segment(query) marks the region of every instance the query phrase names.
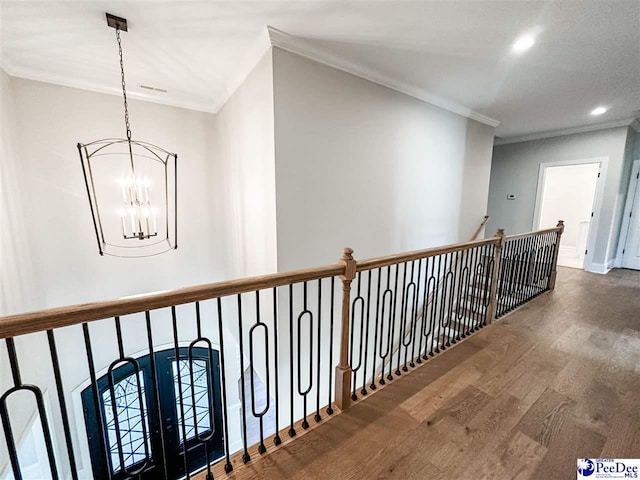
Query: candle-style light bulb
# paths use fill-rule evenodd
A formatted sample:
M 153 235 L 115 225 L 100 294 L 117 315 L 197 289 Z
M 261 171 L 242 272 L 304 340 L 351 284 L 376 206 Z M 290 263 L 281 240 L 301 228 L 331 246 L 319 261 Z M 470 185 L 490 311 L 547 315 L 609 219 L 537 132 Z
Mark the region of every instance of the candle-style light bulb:
M 154 236 L 156 233 L 157 235 L 157 209 L 153 209 L 152 212 L 153 231 Z
M 126 212 L 124 208 L 121 208 L 120 211 L 120 215 L 122 231 L 122 235 L 126 238 L 126 225 L 125 220 Z
M 135 208 L 131 207 L 129 209 L 130 220 L 131 222 L 131 229 L 132 235 L 136 235 L 136 229 L 135 212 Z
M 142 211 L 145 221 L 145 228 L 146 228 L 145 232 L 148 237 L 151 234 L 150 223 L 149 213 L 150 213 L 148 208 L 144 208 Z
M 145 203 L 148 205 L 150 205 L 150 201 L 149 188 L 150 182 L 148 178 L 145 178 L 144 182 L 145 196 Z

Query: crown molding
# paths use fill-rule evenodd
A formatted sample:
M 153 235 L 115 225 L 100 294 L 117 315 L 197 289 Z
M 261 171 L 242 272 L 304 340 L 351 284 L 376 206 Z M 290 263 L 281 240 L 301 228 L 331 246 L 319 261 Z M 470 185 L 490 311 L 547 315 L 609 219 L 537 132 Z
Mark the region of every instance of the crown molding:
M 270 26 L 267 28 L 271 45 L 339 70 L 349 73 L 364 79 L 418 99 L 449 111 L 496 128 L 501 122 L 474 111 L 469 108 L 433 94 L 425 90 L 407 84 L 397 79 L 388 76 L 356 62 L 346 61 L 319 48 L 303 38 L 295 37 Z
M 121 88 L 115 88 L 107 87 L 94 83 L 81 81 L 76 79 L 72 82 L 64 78 L 49 73 L 27 68 L 15 68 L 3 61 L 0 67 L 8 75 L 12 77 L 52 84 L 60 86 L 79 89 L 96 93 L 106 94 L 116 96 L 122 96 L 122 92 Z M 206 107 L 200 103 L 196 102 L 184 102 L 172 100 L 169 98 L 159 98 L 152 95 L 127 90 L 127 97 L 138 100 L 153 103 L 180 108 L 207 113 L 215 113 L 214 109 Z
M 594 124 L 578 127 L 568 128 L 536 133 L 518 137 L 502 138 L 496 137 L 494 141 L 494 145 L 497 146 L 536 140 L 589 132 L 625 126 L 631 126 L 635 129 L 634 123 L 635 125 L 636 121 L 639 128 L 640 124 L 637 119 L 629 118 L 605 123 Z
M 210 102 L 201 102 L 177 101 L 168 97 L 159 97 L 145 93 L 127 90 L 127 97 L 132 99 L 206 113 L 217 113 L 245 81 L 265 54 L 271 49 L 268 33 L 264 30 L 244 63 L 246 67 L 233 76 L 229 83 L 229 87 L 217 98 Z M 109 87 L 76 79 L 72 81 L 62 77 L 38 70 L 13 66 L 4 59 L 0 61 L 0 67 L 8 76 L 47 83 L 99 93 L 117 96 L 122 96 L 122 91 L 120 87 Z

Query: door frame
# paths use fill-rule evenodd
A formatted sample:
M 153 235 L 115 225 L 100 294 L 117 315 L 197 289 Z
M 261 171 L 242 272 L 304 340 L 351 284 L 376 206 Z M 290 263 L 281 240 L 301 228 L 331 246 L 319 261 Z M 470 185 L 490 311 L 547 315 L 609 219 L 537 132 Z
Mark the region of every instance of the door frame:
M 625 205 L 623 213 L 623 217 L 616 254 L 615 267 L 622 268 L 623 253 L 628 237 L 630 226 L 630 215 L 634 202 L 637 185 L 640 181 L 637 177 L 640 173 L 640 158 L 633 161 L 631 174 L 628 187 L 625 201 Z
M 593 256 L 599 223 L 607 171 L 609 157 L 594 157 L 569 160 L 565 160 L 540 163 L 539 167 L 537 187 L 532 226 L 532 231 L 537 230 L 542 209 L 542 199 L 544 190 L 546 169 L 550 167 L 569 166 L 598 163 L 600 164 L 599 176 L 596 186 L 592 208 L 593 216 L 591 218 L 587 242 L 587 253 L 584 258 L 583 269 L 587 271 L 601 273 L 599 268 L 596 267 L 593 262 Z

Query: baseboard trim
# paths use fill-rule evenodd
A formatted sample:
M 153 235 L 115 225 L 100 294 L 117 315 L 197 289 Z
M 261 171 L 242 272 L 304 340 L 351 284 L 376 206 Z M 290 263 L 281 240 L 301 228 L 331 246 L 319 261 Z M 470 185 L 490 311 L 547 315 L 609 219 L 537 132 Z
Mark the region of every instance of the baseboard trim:
M 593 273 L 602 274 L 607 274 L 613 268 L 614 264 L 613 259 L 605 264 L 601 263 L 593 263 L 585 264 L 585 271 Z

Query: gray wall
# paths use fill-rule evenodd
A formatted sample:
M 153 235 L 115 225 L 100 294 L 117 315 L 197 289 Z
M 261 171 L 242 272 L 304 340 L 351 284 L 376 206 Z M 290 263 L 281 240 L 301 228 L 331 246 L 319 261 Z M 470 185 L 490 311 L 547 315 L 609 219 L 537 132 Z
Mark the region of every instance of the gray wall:
M 627 126 L 609 129 L 498 146 L 494 146 L 489 198 L 489 213 L 492 217 L 487 230 L 491 232 L 500 227 L 505 228 L 507 233 L 518 233 L 532 230 L 533 224 L 538 176 L 541 163 L 607 157 L 607 168 L 604 177 L 604 193 L 600 211 L 595 213 L 598 217 L 593 263 L 597 265 L 597 271 L 604 270 L 613 263 L 615 257 L 617 237 L 620 227 L 622 211 L 624 207 L 624 185 L 628 180 L 630 165 L 625 160 L 625 148 L 629 130 Z M 507 195 L 512 193 L 517 195 L 516 200 L 507 200 Z
M 339 259 L 343 246 L 352 246 L 358 259 L 456 242 L 469 237 L 485 215 L 494 129 L 371 82 L 285 51 L 274 48 L 275 125 L 278 262 L 279 270 L 333 263 Z

